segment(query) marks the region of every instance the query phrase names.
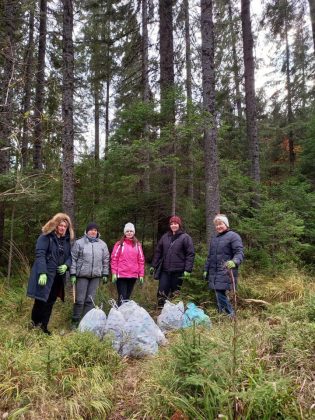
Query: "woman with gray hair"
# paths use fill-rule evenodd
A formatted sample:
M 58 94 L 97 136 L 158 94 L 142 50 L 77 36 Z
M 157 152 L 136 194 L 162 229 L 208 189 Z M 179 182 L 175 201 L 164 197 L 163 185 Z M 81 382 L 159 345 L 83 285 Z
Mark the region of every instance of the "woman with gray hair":
M 203 274 L 205 280 L 207 280 L 209 285 L 209 289 L 213 289 L 215 292 L 217 303 L 219 313 L 226 312 L 232 319 L 235 315 L 234 310 L 226 294 L 226 291 L 231 289 L 231 282 L 229 274 L 229 270 L 233 270 L 233 272 L 235 283 L 237 282 L 238 268 L 244 257 L 243 246 L 241 238 L 236 232 L 230 230 L 227 216 L 223 214 L 217 214 L 213 221 L 217 233 L 211 240 L 209 251 Z

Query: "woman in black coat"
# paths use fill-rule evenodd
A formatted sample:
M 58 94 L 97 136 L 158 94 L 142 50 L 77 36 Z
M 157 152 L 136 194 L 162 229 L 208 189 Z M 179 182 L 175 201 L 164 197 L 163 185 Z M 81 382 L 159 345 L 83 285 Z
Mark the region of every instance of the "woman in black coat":
M 50 335 L 49 329 L 47 329 L 53 306 L 59 296 L 64 301 L 64 286 L 65 274 L 71 265 L 71 242 L 74 238 L 74 234 L 71 221 L 69 216 L 63 213 L 57 213 L 54 217 L 45 224 L 42 229 L 42 233 L 39 237 L 36 244 L 35 259 L 29 280 L 27 292 L 28 296 L 35 299 L 32 311 L 32 325 L 35 327 L 40 327 L 44 333 Z
M 229 316 L 234 317 L 234 310 L 226 294 L 226 291 L 231 289 L 231 282 L 228 270 L 232 268 L 234 277 L 236 283 L 238 272 L 238 267 L 242 262 L 244 257 L 242 240 L 236 232 L 229 230 L 229 222 L 227 217 L 222 214 L 218 214 L 214 219 L 215 228 L 217 233 L 211 240 L 209 251 L 204 271 L 204 278 L 208 280 L 209 288 L 214 290 L 216 295 L 218 310 L 220 312 L 226 312 Z
M 184 278 L 189 278 L 193 267 L 195 253 L 192 238 L 182 230 L 182 222 L 179 216 L 172 216 L 169 221 L 170 230 L 162 236 L 157 246 L 150 271 L 151 275 L 158 269 L 159 273 L 157 277 L 159 280 L 159 285 L 157 294 L 158 304 L 158 308 L 163 308 L 165 301 L 168 297 L 172 297 L 179 292 Z

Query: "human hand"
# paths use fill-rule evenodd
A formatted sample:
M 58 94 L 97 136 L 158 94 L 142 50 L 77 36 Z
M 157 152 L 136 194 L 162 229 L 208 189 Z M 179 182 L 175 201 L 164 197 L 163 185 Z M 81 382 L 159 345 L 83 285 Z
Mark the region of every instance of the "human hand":
M 75 275 L 71 275 L 70 278 L 70 280 L 73 286 L 74 285 L 76 284 L 76 276 Z
M 117 281 L 117 275 L 116 274 L 112 274 L 112 283 L 116 283 Z
M 107 284 L 108 280 L 108 277 L 105 275 L 103 275 L 102 278 L 103 284 Z
M 236 267 L 236 266 L 235 262 L 232 260 L 228 260 L 230 261 L 227 261 L 225 265 L 227 267 L 225 268 L 232 269 Z
M 205 271 L 204 270 L 203 275 L 204 280 L 207 280 L 208 274 L 208 273 L 209 272 Z
M 57 272 L 62 275 L 66 272 L 68 267 L 66 266 L 68 265 L 64 264 L 57 267 Z
M 150 267 L 149 271 L 150 275 L 153 275 L 155 270 L 155 268 L 154 267 Z
M 144 282 L 144 278 L 143 277 L 139 277 L 139 282 L 142 286 Z
M 39 276 L 38 283 L 40 286 L 45 286 L 47 282 L 47 275 L 43 273 L 44 274 L 40 274 Z
M 189 279 L 191 275 L 191 273 L 186 271 L 184 271 L 183 275 L 184 279 Z

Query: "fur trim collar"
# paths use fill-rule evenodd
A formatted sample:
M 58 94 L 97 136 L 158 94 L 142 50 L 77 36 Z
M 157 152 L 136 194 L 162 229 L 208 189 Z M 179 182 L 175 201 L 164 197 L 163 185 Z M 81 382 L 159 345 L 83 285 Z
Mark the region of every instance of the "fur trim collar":
M 63 213 L 58 213 L 53 216 L 53 218 L 48 221 L 42 228 L 42 233 L 45 235 L 50 234 L 48 233 L 54 232 L 59 223 L 63 221 L 67 222 L 68 226 L 68 231 L 70 235 L 70 240 L 74 240 L 74 232 L 71 220 L 69 216 L 67 214 Z

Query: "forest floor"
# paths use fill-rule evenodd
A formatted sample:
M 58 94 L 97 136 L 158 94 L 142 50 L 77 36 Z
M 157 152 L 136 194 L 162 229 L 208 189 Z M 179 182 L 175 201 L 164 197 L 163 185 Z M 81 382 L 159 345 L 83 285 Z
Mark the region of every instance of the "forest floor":
M 233 415 L 240 419 L 265 418 L 315 419 L 315 285 L 312 280 L 295 277 L 265 279 L 255 277 L 255 281 L 244 282 L 240 294 L 271 302 L 267 307 L 244 306 L 240 299 L 237 345 L 238 349 L 236 377 L 231 377 L 232 364 L 233 323 L 225 317 L 216 315 L 215 306 L 206 309 L 212 321 L 212 329 L 170 333 L 167 337 L 170 344 L 160 349 L 156 357 L 141 359 L 121 358 L 110 345 L 92 335 L 79 334 L 70 330 L 72 303 L 71 288 L 67 290 L 65 305 L 59 301 L 55 305 L 50 325 L 52 336 L 48 337 L 37 331 L 27 329 L 33 300 L 25 297 L 25 284 L 0 282 L 0 418 L 31 420 L 43 419 L 60 420 L 105 420 L 158 420 L 163 419 L 182 420 L 195 419 L 206 420 L 218 418 L 231 419 L 232 415 L 235 387 L 237 394 L 237 412 Z M 155 308 L 156 282 L 135 289 L 134 299 L 147 309 L 155 321 L 159 313 Z M 105 314 L 109 313 L 108 299 L 115 296 L 115 289 L 111 285 L 100 288 L 98 302 L 105 302 Z

